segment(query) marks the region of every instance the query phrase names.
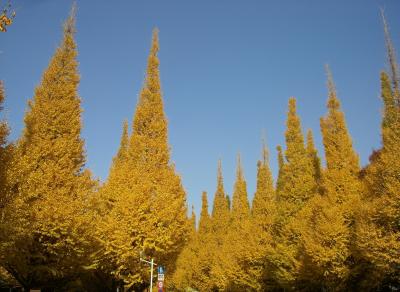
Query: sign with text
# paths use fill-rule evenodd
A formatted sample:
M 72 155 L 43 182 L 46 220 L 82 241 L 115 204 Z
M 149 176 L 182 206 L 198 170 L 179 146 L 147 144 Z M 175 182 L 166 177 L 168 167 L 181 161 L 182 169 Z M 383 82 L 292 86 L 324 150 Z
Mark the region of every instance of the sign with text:
M 157 277 L 158 282 L 157 284 L 158 292 L 164 292 L 163 288 L 164 286 L 164 268 L 162 266 L 158 266 L 157 270 L 158 274 L 158 279 Z

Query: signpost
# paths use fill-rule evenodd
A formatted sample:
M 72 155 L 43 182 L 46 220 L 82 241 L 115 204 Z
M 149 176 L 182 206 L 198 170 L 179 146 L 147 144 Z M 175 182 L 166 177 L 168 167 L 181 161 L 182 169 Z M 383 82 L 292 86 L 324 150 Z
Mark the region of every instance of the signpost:
M 157 280 L 158 280 L 157 286 L 158 292 L 164 292 L 164 288 L 163 290 L 164 284 L 164 268 L 162 266 L 158 266 L 157 270 L 158 274 Z
M 146 259 L 142 258 L 143 254 L 141 251 L 140 256 L 140 261 L 142 261 L 150 265 L 151 272 L 150 279 L 150 287 L 149 291 L 152 292 L 153 282 L 153 266 L 157 266 L 156 262 L 155 264 L 154 262 L 154 258 L 151 258 L 151 261 L 145 260 Z

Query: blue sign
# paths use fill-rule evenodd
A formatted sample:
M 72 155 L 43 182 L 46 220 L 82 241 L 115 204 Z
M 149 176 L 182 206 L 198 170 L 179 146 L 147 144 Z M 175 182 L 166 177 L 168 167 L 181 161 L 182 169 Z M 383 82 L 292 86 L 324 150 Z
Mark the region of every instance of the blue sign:
M 164 274 L 164 268 L 162 266 L 158 266 L 158 274 Z

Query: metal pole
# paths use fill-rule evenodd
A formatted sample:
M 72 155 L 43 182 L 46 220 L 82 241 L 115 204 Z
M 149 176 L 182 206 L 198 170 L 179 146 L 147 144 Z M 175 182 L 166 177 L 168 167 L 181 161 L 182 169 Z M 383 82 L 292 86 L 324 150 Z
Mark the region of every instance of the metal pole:
M 152 292 L 153 282 L 153 263 L 154 259 L 152 257 L 151 262 L 151 271 L 150 286 L 150 292 Z

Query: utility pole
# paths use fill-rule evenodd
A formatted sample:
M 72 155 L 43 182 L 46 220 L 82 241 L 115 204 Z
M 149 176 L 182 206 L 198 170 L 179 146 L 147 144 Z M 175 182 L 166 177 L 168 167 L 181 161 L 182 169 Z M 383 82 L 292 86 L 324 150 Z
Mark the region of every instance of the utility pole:
M 147 259 L 142 258 L 143 254 L 141 251 L 140 256 L 140 261 L 142 261 L 150 265 L 151 270 L 150 283 L 150 287 L 149 292 L 152 292 L 153 282 L 153 267 L 158 265 L 155 263 L 154 262 L 154 258 L 151 258 L 151 261 L 145 260 Z
M 152 257 L 151 261 L 151 265 L 150 263 L 151 267 L 151 271 L 150 284 L 150 292 L 152 292 L 153 282 L 153 270 L 154 260 Z

